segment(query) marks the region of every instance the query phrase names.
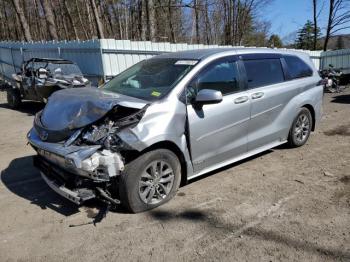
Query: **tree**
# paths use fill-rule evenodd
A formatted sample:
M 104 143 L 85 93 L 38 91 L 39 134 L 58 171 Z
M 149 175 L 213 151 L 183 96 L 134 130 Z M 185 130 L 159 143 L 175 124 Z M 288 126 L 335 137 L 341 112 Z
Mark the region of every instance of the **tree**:
M 350 0 L 329 0 L 329 9 L 328 22 L 326 30 L 326 34 L 323 49 L 325 51 L 327 50 L 328 44 L 330 37 L 336 33 L 337 32 L 344 29 L 350 28 Z
M 268 38 L 269 32 L 271 25 L 269 22 L 265 21 L 250 21 L 249 24 L 252 24 L 251 25 L 244 34 L 242 39 L 240 45 L 248 46 L 252 46 L 265 47 L 269 46 L 268 42 Z
M 317 2 L 318 2 L 317 0 L 313 0 L 313 17 L 314 31 L 313 46 L 313 50 L 316 50 L 317 46 L 317 20 L 318 16 L 317 11 Z
M 51 40 L 58 40 L 58 37 L 56 24 L 54 19 L 54 15 L 50 4 L 48 1 L 49 0 L 40 0 L 42 6 L 44 11 L 46 21 L 47 21 L 49 33 L 51 38 Z
M 278 35 L 274 34 L 272 35 L 271 35 L 269 39 L 268 44 L 270 47 L 281 48 L 283 45 L 282 41 Z
M 84 33 L 85 39 L 88 39 L 89 38 L 89 34 L 88 34 L 86 29 L 84 25 L 81 13 L 79 9 L 79 5 L 77 0 L 75 0 L 76 13 L 77 13 L 81 29 L 82 29 Z
M 252 40 L 250 33 L 254 31 L 256 32 L 260 31 L 254 26 L 258 23 L 264 22 L 257 19 L 260 15 L 261 10 L 268 5 L 272 1 L 268 0 L 223 0 L 219 1 L 212 1 L 215 2 L 221 2 L 221 6 L 217 7 L 219 15 L 223 16 L 224 25 L 223 26 L 223 35 L 224 41 L 222 42 L 226 44 L 237 45 L 243 45 L 246 41 L 251 42 Z M 260 37 L 264 35 L 264 32 L 259 32 L 258 34 Z M 258 42 L 261 44 L 261 38 Z
M 25 16 L 22 8 L 19 2 L 19 0 L 12 0 L 12 2 L 13 4 L 20 21 L 20 22 L 24 35 L 26 41 L 31 41 L 32 39 L 32 38 L 29 27 L 27 20 Z
M 303 27 L 299 30 L 297 34 L 297 38 L 295 43 L 295 47 L 299 49 L 313 50 L 314 45 L 315 33 L 314 33 L 316 30 L 316 42 L 320 35 L 320 29 L 318 28 L 314 29 L 314 24 L 309 20 L 308 20 Z
M 64 4 L 65 11 L 67 15 L 69 21 L 72 26 L 74 34 L 74 38 L 77 39 L 79 39 L 77 26 L 76 25 L 74 21 L 72 13 L 68 5 L 68 1 L 67 0 L 63 0 Z
M 101 20 L 100 17 L 96 4 L 95 0 L 90 0 L 90 4 L 93 11 L 93 14 L 96 27 L 97 31 L 98 38 L 100 39 L 104 38 L 104 34 L 103 25 Z
M 336 48 L 337 49 L 344 49 L 344 40 L 342 35 L 340 35 L 337 37 Z
M 157 40 L 156 37 L 156 16 L 154 2 L 153 0 L 148 0 L 148 6 L 149 14 L 148 25 L 150 37 L 150 40 L 154 42 Z M 170 19 L 171 21 L 171 17 L 167 19 Z
M 269 27 L 263 17 L 263 8 L 273 0 L 0 0 L 0 40 L 6 39 L 15 40 L 29 40 L 28 30 L 24 30 L 26 20 L 32 40 L 90 39 L 94 37 L 133 40 L 141 40 L 195 43 L 268 46 Z
M 194 0 L 193 3 L 192 20 L 192 28 L 191 39 L 191 43 L 195 42 L 193 43 L 199 44 L 200 40 L 199 23 L 199 0 Z M 192 40 L 195 39 L 195 41 Z

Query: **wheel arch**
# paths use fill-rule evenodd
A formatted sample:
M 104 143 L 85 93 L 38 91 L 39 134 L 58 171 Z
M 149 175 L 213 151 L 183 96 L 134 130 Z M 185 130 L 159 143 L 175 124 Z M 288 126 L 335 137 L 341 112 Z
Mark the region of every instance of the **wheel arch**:
M 167 149 L 173 152 L 178 158 L 180 162 L 181 168 L 181 184 L 179 185 L 183 185 L 186 184 L 187 180 L 187 172 L 186 161 L 183 153 L 179 147 L 173 142 L 166 140 L 165 141 L 161 141 L 154 144 L 144 150 L 145 151 L 139 152 L 142 154 L 146 152 L 158 149 Z
M 147 152 L 152 151 L 159 149 L 165 149 L 169 150 L 175 154 L 179 160 L 181 167 L 181 186 L 186 184 L 187 182 L 187 169 L 186 160 L 184 155 L 180 148 L 173 142 L 168 140 L 163 140 L 165 141 L 160 141 L 155 143 L 141 151 L 133 150 L 124 152 L 123 157 L 129 162 L 142 155 Z
M 305 104 L 301 107 L 307 108 L 310 111 L 312 119 L 312 126 L 311 131 L 314 131 L 315 129 L 316 119 L 314 107 L 310 104 Z

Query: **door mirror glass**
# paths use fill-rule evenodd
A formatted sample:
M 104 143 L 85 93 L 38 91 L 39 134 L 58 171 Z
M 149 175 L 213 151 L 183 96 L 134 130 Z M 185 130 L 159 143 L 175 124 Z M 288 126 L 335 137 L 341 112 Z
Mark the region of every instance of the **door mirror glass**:
M 196 96 L 195 101 L 196 104 L 202 104 L 200 105 L 209 104 L 213 104 L 220 103 L 222 100 L 223 99 L 222 94 L 220 91 L 209 89 L 201 89 Z
M 38 78 L 41 79 L 47 79 L 48 75 L 48 71 L 44 68 L 39 68 L 38 71 Z

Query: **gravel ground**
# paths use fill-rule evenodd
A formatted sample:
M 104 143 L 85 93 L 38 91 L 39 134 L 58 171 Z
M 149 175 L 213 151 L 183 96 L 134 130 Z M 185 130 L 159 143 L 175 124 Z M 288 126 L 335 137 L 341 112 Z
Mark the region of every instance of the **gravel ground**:
M 305 146 L 295 149 L 280 147 L 209 174 L 181 188 L 174 199 L 160 208 L 141 214 L 128 214 L 123 211 L 109 212 L 105 218 L 94 226 L 91 222 L 102 207 L 95 203 L 79 208 L 57 195 L 45 184 L 32 164 L 33 151 L 26 143 L 26 133 L 32 125 L 33 114 L 42 108 L 42 104 L 26 102 L 18 111 L 8 110 L 4 102 L 0 102 L 0 144 L 1 148 L 0 165 L 1 174 L 0 191 L 0 261 L 211 261 L 215 260 L 226 261 L 350 261 L 350 90 L 340 94 L 325 94 L 324 117 L 316 132 L 313 133 Z

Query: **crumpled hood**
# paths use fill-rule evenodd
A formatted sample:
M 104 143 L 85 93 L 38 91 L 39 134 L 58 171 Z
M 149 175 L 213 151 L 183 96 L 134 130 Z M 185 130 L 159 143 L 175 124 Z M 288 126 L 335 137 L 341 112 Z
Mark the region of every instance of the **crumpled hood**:
M 92 123 L 98 120 L 107 114 L 111 109 L 117 105 L 131 108 L 142 109 L 147 103 L 147 101 L 119 94 L 106 91 L 102 89 L 94 88 L 75 88 L 71 89 L 66 89 L 55 92 L 50 97 L 41 115 L 41 122 L 44 127 L 51 130 L 76 129 Z

